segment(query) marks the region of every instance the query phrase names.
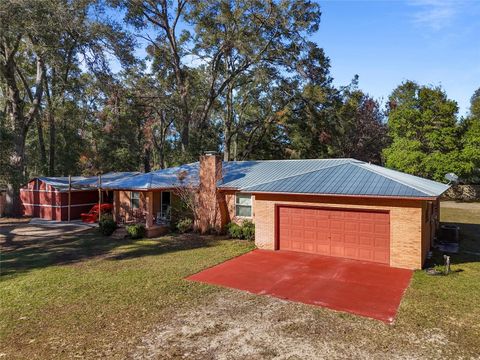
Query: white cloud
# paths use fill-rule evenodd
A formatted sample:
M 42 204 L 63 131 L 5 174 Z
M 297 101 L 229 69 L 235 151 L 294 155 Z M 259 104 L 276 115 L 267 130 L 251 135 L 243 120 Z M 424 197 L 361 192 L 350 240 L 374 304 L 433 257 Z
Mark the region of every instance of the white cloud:
M 465 6 L 469 1 L 455 0 L 412 0 L 408 3 L 417 9 L 416 10 L 413 15 L 412 19 L 414 23 L 422 27 L 426 27 L 434 31 L 440 30 L 448 26 L 465 10 Z

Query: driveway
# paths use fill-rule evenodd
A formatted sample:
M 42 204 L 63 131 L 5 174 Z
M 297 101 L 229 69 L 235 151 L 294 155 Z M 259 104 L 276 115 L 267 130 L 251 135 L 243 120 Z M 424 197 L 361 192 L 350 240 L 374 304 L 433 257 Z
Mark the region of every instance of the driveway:
M 403 269 L 393 268 L 379 264 L 296 252 L 255 250 L 246 254 L 188 277 L 191 280 L 231 288 L 243 290 L 256 294 L 273 296 L 279 298 L 312 305 L 321 306 L 336 310 L 343 311 L 380 320 L 389 323 L 393 322 L 404 293 L 410 282 L 412 271 Z
M 42 219 L 36 218 L 31 219 L 27 218 L 0 218 L 0 245 L 5 250 L 17 248 L 24 246 L 29 246 L 38 241 L 45 239 L 50 239 L 73 234 L 84 231 L 97 226 L 97 224 L 89 224 L 83 223 L 79 220 L 74 220 L 70 222 L 50 221 Z

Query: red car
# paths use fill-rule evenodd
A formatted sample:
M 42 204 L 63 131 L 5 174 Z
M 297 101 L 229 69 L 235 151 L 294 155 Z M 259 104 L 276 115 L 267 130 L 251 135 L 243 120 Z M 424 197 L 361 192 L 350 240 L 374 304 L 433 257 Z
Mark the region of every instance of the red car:
M 81 218 L 82 222 L 89 223 L 93 223 L 98 222 L 99 204 L 95 204 L 90 210 L 88 213 L 83 213 L 81 214 Z M 100 206 L 101 211 L 101 215 L 109 213 L 108 214 L 112 213 L 113 207 L 113 205 L 108 203 L 102 203 Z

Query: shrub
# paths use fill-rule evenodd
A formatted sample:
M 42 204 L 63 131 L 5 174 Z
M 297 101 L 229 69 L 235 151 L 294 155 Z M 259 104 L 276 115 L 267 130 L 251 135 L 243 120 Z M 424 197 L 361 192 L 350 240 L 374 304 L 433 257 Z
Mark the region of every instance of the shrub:
M 134 224 L 132 225 L 128 225 L 126 226 L 126 230 L 129 235 L 132 239 L 139 239 L 144 237 L 146 232 L 145 226 L 142 224 Z
M 242 224 L 241 229 L 242 227 L 242 235 L 244 239 L 249 240 L 253 240 L 255 237 L 255 226 L 253 222 L 249 220 L 245 220 Z
M 226 228 L 229 235 L 233 238 L 240 239 L 253 240 L 255 235 L 255 226 L 253 222 L 248 220 L 244 220 L 241 225 L 232 222 L 228 224 L 227 224 Z
M 185 233 L 191 231 L 193 228 L 193 223 L 192 219 L 188 218 L 185 218 L 178 221 L 176 226 L 179 232 L 181 233 Z
M 116 222 L 113 219 L 112 215 L 108 214 L 109 215 L 103 215 L 100 220 L 99 223 L 99 229 L 102 235 L 109 236 L 116 230 L 117 226 Z
M 232 238 L 241 239 L 243 235 L 241 226 L 235 223 L 231 222 L 226 226 L 226 228 L 228 233 Z

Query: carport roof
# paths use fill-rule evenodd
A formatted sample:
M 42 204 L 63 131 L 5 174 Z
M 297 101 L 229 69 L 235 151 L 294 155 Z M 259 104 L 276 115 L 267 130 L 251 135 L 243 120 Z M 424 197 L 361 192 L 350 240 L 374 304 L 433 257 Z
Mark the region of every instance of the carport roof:
M 80 190 L 97 189 L 98 181 L 98 176 L 71 176 L 72 188 L 76 190 Z M 37 179 L 47 184 L 52 186 L 60 191 L 67 191 L 69 184 L 69 177 L 37 177 Z M 140 174 L 137 172 L 109 172 L 111 173 L 102 174 L 102 187 L 107 185 L 111 182 L 120 179 L 129 179 L 127 178 Z
M 216 185 L 221 189 L 233 189 L 241 191 L 256 193 L 260 192 L 273 193 L 319 194 L 330 195 L 351 195 L 424 198 L 437 197 L 447 190 L 449 186 L 441 183 L 352 159 L 312 159 L 308 160 L 274 160 L 252 161 L 235 161 L 223 162 L 223 177 Z M 105 188 L 114 189 L 148 190 L 173 188 L 187 184 L 198 185 L 199 162 L 196 162 L 117 180 L 104 184 Z

